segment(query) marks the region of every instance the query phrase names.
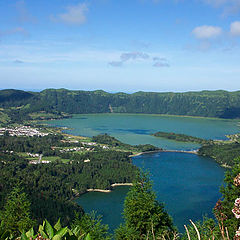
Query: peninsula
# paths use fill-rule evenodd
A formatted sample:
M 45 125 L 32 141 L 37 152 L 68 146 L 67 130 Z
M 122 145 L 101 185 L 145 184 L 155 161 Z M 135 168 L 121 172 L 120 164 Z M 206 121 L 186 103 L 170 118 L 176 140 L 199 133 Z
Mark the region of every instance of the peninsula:
M 179 134 L 171 132 L 160 132 L 160 131 L 151 135 L 154 135 L 152 136 L 164 138 L 171 140 L 182 142 L 190 142 L 197 143 L 202 145 L 207 144 L 211 142 L 212 142 L 212 140 L 208 140 L 192 136 L 191 136 L 184 134 Z

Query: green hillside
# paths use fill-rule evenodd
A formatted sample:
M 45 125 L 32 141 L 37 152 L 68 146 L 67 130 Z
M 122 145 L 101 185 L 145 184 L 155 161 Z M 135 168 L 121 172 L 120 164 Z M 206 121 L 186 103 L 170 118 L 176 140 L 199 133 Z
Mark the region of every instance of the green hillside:
M 4 109 L 6 114 L 14 121 L 25 119 L 31 119 L 31 113 L 43 113 L 43 115 L 51 113 L 61 117 L 63 113 L 73 114 L 100 113 L 106 113 L 110 112 L 119 113 L 134 113 L 157 114 L 183 115 L 192 116 L 227 118 L 240 118 L 240 91 L 233 92 L 221 91 L 207 91 L 195 92 L 175 93 L 137 92 L 132 94 L 120 93 L 108 93 L 101 90 L 93 91 L 74 91 L 63 89 L 47 89 L 37 93 L 28 92 L 17 90 L 0 90 L 0 108 Z

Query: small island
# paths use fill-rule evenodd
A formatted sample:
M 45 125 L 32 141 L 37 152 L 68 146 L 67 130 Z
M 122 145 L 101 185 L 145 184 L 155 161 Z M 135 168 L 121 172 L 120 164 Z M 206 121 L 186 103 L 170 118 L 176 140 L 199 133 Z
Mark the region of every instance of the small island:
M 212 142 L 212 140 L 208 140 L 192 136 L 191 136 L 184 134 L 179 134 L 171 132 L 160 132 L 160 131 L 151 135 L 154 135 L 152 136 L 164 138 L 171 140 L 182 142 L 190 142 L 197 143 L 203 145 L 207 144 L 211 142 Z

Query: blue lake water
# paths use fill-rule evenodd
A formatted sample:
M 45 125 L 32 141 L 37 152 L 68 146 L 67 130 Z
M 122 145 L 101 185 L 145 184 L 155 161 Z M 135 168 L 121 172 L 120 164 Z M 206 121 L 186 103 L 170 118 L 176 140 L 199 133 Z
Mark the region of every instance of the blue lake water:
M 165 203 L 165 207 L 168 212 L 173 218 L 175 223 L 181 231 L 183 228 L 183 224 L 189 223 L 189 219 L 196 220 L 201 220 L 204 215 L 212 216 L 212 209 L 217 201 L 220 197 L 219 188 L 223 181 L 224 173 L 224 169 L 211 159 L 197 156 L 197 155 L 185 153 L 176 153 L 160 152 L 162 153 L 147 154 L 139 156 L 133 158 L 133 163 L 139 167 L 149 171 L 154 184 L 153 187 L 157 194 L 158 200 Z M 115 229 L 122 220 L 122 215 L 124 198 L 129 188 L 130 187 L 117 187 L 112 193 L 104 193 L 94 192 L 88 193 L 80 197 L 77 201 L 88 213 L 93 209 L 103 216 L 103 222 L 108 223 L 111 229 Z
M 144 169 L 149 171 L 154 184 L 153 186 L 159 201 L 164 202 L 167 210 L 180 230 L 184 229 L 182 225 L 188 223 L 190 218 L 194 221 L 201 220 L 204 215 L 212 216 L 212 209 L 217 201 L 220 197 L 219 188 L 223 183 L 225 169 L 221 167 L 212 159 L 198 156 L 193 154 L 162 152 L 161 153 L 147 154 L 139 156 L 133 158 L 133 164 Z M 107 133 L 126 143 L 133 144 L 142 144 L 149 143 L 167 149 L 186 150 L 195 149 L 200 146 L 196 144 L 177 142 L 151 136 L 150 134 L 159 131 L 182 133 L 207 139 L 226 139 L 226 134 L 231 134 L 239 132 L 239 125 L 238 121 L 232 120 L 224 120 L 205 118 L 199 118 L 153 115 L 131 114 L 91 114 L 87 115 L 76 115 L 70 119 L 50 121 L 49 125 L 67 127 L 72 129 L 65 131 L 74 135 L 91 136 L 103 133 Z M 122 220 L 121 215 L 124 199 L 129 187 L 117 187 L 112 193 L 102 193 L 92 192 L 81 196 L 77 201 L 88 213 L 92 210 L 97 210 L 99 214 L 103 215 L 103 222 L 109 224 L 111 230 L 117 227 Z

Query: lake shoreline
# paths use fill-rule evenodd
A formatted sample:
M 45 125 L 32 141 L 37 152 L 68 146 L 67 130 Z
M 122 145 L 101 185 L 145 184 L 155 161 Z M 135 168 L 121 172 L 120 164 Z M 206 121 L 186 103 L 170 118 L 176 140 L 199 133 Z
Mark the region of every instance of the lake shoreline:
M 84 192 L 81 193 L 77 192 L 75 197 L 73 198 L 79 198 L 80 196 L 90 192 L 97 192 L 106 193 L 110 193 L 114 190 L 112 189 L 95 189 L 92 188 L 88 189 Z M 113 183 L 115 184 L 111 184 L 111 186 L 112 188 L 122 186 L 133 186 L 133 183 Z
M 198 150 L 200 149 L 195 149 L 197 150 L 188 150 L 190 151 L 186 150 L 159 150 L 144 152 L 137 153 L 135 154 L 129 155 L 129 157 L 135 157 L 146 154 L 150 154 L 164 152 L 169 152 L 184 153 L 194 154 L 198 155 Z

